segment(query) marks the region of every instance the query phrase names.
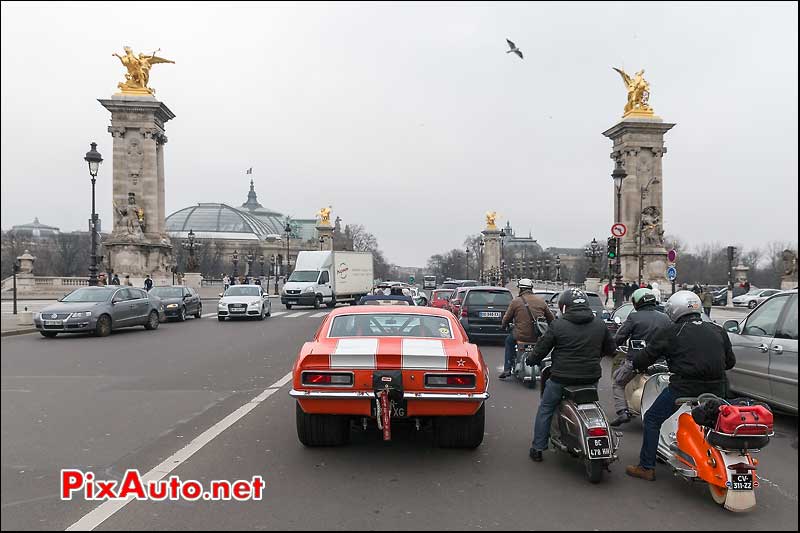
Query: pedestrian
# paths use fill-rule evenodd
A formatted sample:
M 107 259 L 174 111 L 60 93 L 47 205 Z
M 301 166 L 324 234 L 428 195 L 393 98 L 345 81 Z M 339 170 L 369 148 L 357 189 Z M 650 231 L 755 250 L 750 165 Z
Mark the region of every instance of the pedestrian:
M 745 291 L 745 294 L 749 293 L 751 288 L 751 286 L 749 280 L 746 280 L 743 287 Z
M 120 284 L 120 280 L 118 274 L 115 273 L 113 276 L 111 283 L 113 285 L 115 285 L 119 286 Z
M 606 305 L 607 306 L 609 298 L 610 284 L 610 279 L 605 285 L 603 290 L 605 295 L 605 300 L 604 305 Z
M 236 285 L 236 278 L 235 276 L 231 276 L 229 281 L 229 285 L 231 286 Z
M 652 284 L 647 286 L 653 291 L 653 294 L 655 295 L 657 303 L 661 303 L 662 299 L 662 295 L 657 282 L 652 282 Z
M 146 291 L 150 291 L 152 289 L 153 285 L 153 281 L 151 278 L 150 274 L 146 274 L 146 278 L 144 281 L 144 287 Z
M 227 290 L 230 285 L 230 279 L 227 274 L 225 274 L 222 279 L 223 280 L 224 290 Z
M 261 281 L 260 277 L 256 277 L 254 280 L 254 282 L 255 284 L 260 286 L 262 282 Z
M 98 274 L 98 285 L 102 286 L 106 286 L 107 284 L 106 274 L 105 273 L 102 273 Z
M 626 299 L 629 302 L 632 298 L 633 293 L 639 288 L 635 283 L 631 282 L 627 283 L 628 295 Z
M 132 281 L 131 283 L 130 275 L 126 275 L 125 278 L 125 285 L 128 286 L 133 286 Z
M 702 303 L 703 308 L 707 316 L 710 318 L 711 309 L 713 304 L 713 294 L 707 284 L 700 296 Z

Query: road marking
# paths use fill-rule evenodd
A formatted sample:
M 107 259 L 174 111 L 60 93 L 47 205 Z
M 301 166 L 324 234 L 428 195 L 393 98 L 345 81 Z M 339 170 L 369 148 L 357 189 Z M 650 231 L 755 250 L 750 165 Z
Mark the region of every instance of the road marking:
M 186 446 L 172 455 L 148 472 L 142 478 L 142 482 L 145 486 L 150 482 L 159 481 L 190 458 L 198 451 L 242 418 L 286 384 L 292 380 L 292 372 L 289 373 L 267 388 L 257 396 L 228 415 L 194 439 Z M 134 499 L 133 495 L 124 501 L 115 500 L 105 502 L 85 515 L 65 530 L 68 531 L 92 531 Z
M 288 318 L 300 317 L 305 315 L 309 312 L 308 311 L 304 311 L 302 312 L 298 312 L 285 316 Z
M 271 315 L 272 317 L 276 317 L 287 314 L 289 312 L 285 311 L 275 311 L 277 312 L 272 312 Z
M 201 318 L 205 318 L 213 316 L 214 316 L 218 313 L 206 313 L 201 315 Z
M 329 311 L 324 311 L 326 312 L 321 312 L 310 315 L 310 318 L 316 318 L 323 317 L 329 314 L 331 312 Z

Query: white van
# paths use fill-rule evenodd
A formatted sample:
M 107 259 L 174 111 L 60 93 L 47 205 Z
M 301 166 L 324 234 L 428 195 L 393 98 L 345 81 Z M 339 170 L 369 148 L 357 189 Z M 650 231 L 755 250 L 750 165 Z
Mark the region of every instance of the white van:
M 288 310 L 295 305 L 312 306 L 317 309 L 323 304 L 330 308 L 334 307 L 338 301 L 355 303 L 363 296 L 370 293 L 373 281 L 373 258 L 371 253 L 365 252 L 331 251 L 301 251 L 298 255 L 294 270 L 288 279 L 281 294 L 281 301 Z

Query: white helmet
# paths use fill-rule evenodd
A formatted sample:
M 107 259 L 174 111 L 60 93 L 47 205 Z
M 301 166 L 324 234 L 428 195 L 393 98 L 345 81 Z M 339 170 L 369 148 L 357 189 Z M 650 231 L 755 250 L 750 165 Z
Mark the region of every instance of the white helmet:
M 517 286 L 520 289 L 533 289 L 533 283 L 531 279 L 527 278 L 518 279 Z
M 693 292 L 686 290 L 681 290 L 672 295 L 665 304 L 665 312 L 670 319 L 675 322 L 683 316 L 691 314 L 700 314 L 702 311 L 702 305 L 698 296 Z

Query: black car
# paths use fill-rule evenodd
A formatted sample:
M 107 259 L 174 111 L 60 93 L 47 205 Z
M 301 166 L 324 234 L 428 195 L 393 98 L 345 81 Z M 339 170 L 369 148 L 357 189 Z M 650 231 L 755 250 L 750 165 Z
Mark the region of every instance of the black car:
M 588 305 L 597 317 L 607 320 L 611 315 L 610 311 L 606 309 L 598 293 L 592 292 L 584 291 L 588 299 Z M 553 294 L 547 303 L 553 313 L 554 317 L 558 318 L 560 314 L 557 303 L 562 292 L 558 292 Z
M 508 333 L 501 328 L 502 319 L 513 299 L 512 293 L 508 289 L 491 286 L 470 287 L 463 299 L 458 317 L 469 338 L 473 342 L 478 339 L 487 340 L 504 340 Z
M 169 319 L 177 319 L 184 322 L 188 314 L 200 319 L 202 313 L 202 304 L 199 295 L 196 290 L 190 287 L 180 286 L 159 286 L 151 289 L 148 294 L 158 297 L 161 301 L 164 307 L 165 316 Z
M 478 286 L 478 282 L 474 280 L 448 280 L 443 282 L 440 288 L 445 289 L 456 289 L 462 287 L 474 287 Z

